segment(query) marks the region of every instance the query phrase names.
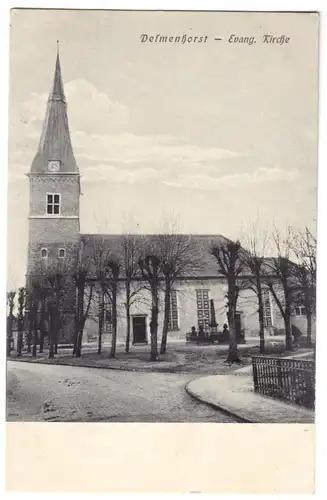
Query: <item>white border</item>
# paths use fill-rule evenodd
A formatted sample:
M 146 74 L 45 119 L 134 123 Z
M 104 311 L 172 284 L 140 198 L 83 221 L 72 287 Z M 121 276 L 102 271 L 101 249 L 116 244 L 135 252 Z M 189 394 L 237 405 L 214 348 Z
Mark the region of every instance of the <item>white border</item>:
M 327 212 L 327 195 L 326 191 L 327 181 L 327 132 L 326 128 L 327 106 L 327 63 L 326 59 L 327 51 L 327 5 L 326 0 L 270 0 L 262 1 L 220 0 L 212 1 L 204 0 L 183 2 L 179 0 L 168 0 L 159 2 L 155 0 L 141 1 L 104 1 L 94 0 L 90 2 L 84 0 L 30 1 L 17 1 L 3 0 L 0 4 L 0 17 L 2 26 L 0 31 L 1 43 L 1 66 L 2 70 L 1 87 L 1 94 L 4 110 L 8 101 L 9 23 L 9 9 L 14 7 L 33 8 L 110 9 L 190 10 L 291 11 L 321 11 L 320 30 L 321 35 L 320 56 L 320 97 L 319 101 L 320 115 L 319 167 L 318 206 L 318 308 L 317 320 L 318 332 L 317 367 L 317 392 L 318 400 L 317 423 L 317 469 L 316 495 L 320 498 L 325 498 L 322 490 L 326 488 L 325 471 L 323 455 L 327 448 L 326 437 L 327 416 L 326 411 L 326 372 L 324 368 L 327 349 L 327 326 L 324 312 L 326 308 L 324 278 L 327 274 L 327 254 L 326 223 L 322 218 Z M 0 274 L 0 302 L 2 306 L 2 346 L 1 353 L 5 353 L 5 311 L 6 289 L 6 248 L 3 244 L 0 248 L 3 268 Z M 6 171 L 7 161 L 8 125 L 6 113 L 1 113 L 1 143 L 2 165 L 5 187 L 7 184 L 7 175 Z M 7 235 L 7 222 L 6 213 L 7 203 L 6 194 L 0 198 L 1 208 L 1 230 Z M 2 355 L 2 387 L 5 393 L 5 361 Z M 5 459 L 3 445 L 1 456 L 1 471 L 3 475 Z M 5 398 L 1 397 L 1 405 L 2 415 L 5 415 Z M 0 442 L 4 444 L 4 424 L 1 428 Z M 4 474 L 0 483 L 4 488 Z M 15 498 L 22 494 L 14 494 Z

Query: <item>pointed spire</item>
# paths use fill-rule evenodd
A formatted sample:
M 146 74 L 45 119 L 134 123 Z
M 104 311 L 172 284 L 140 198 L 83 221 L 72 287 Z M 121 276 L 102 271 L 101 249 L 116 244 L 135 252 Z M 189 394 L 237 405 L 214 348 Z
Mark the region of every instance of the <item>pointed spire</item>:
M 46 114 L 41 135 L 37 153 L 32 163 L 31 168 L 31 173 L 43 173 L 48 172 L 48 161 L 60 161 L 60 172 L 67 173 L 78 173 L 78 168 L 74 156 L 70 136 L 67 113 L 67 106 L 65 98 L 61 73 L 59 50 L 59 43 L 57 40 L 57 50 L 55 70 L 53 84 L 48 100 Z
M 57 53 L 55 69 L 52 91 L 49 97 L 49 100 L 61 100 L 65 102 L 65 97 L 64 93 L 62 80 L 61 73 L 60 59 L 59 52 L 59 40 L 57 40 Z

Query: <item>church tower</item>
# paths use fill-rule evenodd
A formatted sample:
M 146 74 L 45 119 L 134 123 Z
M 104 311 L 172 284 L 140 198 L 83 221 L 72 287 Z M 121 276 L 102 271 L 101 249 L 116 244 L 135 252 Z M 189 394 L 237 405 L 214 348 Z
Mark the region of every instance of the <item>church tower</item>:
M 30 188 L 29 211 L 29 231 L 27 276 L 38 274 L 39 268 L 53 270 L 60 266 L 67 270 L 73 261 L 80 238 L 79 206 L 80 192 L 80 176 L 74 155 L 71 142 L 67 114 L 67 107 L 62 80 L 59 52 L 57 48 L 57 53 L 53 85 L 48 99 L 46 113 L 38 149 L 28 174 Z M 64 300 L 66 309 L 64 316 L 65 330 L 72 335 L 75 310 L 75 293 L 71 285 L 70 299 Z M 63 337 L 62 331 L 59 337 Z

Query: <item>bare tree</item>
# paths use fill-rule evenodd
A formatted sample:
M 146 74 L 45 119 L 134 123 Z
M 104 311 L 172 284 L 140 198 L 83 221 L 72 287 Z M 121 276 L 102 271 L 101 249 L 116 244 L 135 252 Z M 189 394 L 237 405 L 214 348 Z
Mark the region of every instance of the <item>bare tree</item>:
M 190 235 L 184 235 L 177 232 L 174 220 L 167 232 L 154 236 L 154 244 L 156 249 L 156 253 L 160 261 L 160 265 L 164 280 L 164 318 L 160 354 L 166 354 L 166 349 L 169 325 L 171 301 L 171 295 L 173 287 L 177 279 L 181 278 L 185 278 L 196 275 L 196 271 L 200 265 L 200 255 L 198 249 Z
M 43 352 L 46 329 L 47 324 L 48 336 L 48 356 L 51 360 L 57 352 L 58 347 L 59 335 L 63 322 L 65 305 L 67 301 L 67 294 L 68 284 L 72 279 L 69 259 L 63 260 L 51 259 L 51 258 L 39 263 L 34 269 L 33 274 L 29 275 L 27 288 L 28 320 L 28 335 L 33 343 L 33 356 L 36 356 L 37 344 L 39 339 L 40 345 L 39 351 Z M 38 330 L 41 334 L 38 340 Z
M 11 352 L 11 344 L 13 336 L 13 327 L 14 315 L 15 299 L 16 293 L 15 291 L 11 291 L 7 293 L 7 302 L 9 310 L 8 312 L 7 321 L 7 356 L 10 356 Z
M 311 348 L 312 342 L 312 318 L 315 313 L 316 299 L 316 238 L 307 227 L 303 231 L 299 230 L 294 232 L 291 244 L 292 249 L 296 257 L 296 264 L 293 268 L 293 272 L 295 283 L 295 296 L 305 307 L 305 311 L 307 322 L 307 346 Z
M 265 335 L 264 312 L 263 290 L 262 283 L 264 269 L 265 257 L 264 257 L 267 240 L 267 232 L 265 231 L 261 233 L 261 238 L 259 238 L 256 228 L 257 224 L 253 224 L 250 232 L 244 239 L 243 247 L 240 255 L 243 261 L 245 269 L 249 271 L 249 275 L 246 280 L 247 287 L 254 292 L 257 298 L 258 304 L 259 329 L 260 343 L 260 353 L 264 353 L 265 349 Z
M 120 244 L 121 248 L 122 273 L 123 272 L 125 284 L 125 306 L 127 325 L 126 331 L 125 352 L 128 353 L 130 348 L 130 335 L 131 331 L 130 318 L 130 314 L 131 308 L 141 290 L 145 287 L 140 279 L 140 269 L 138 264 L 140 257 L 141 259 L 142 251 L 143 239 L 133 234 L 126 233 L 121 236 Z
M 44 342 L 47 330 L 45 325 L 48 325 L 48 311 L 47 307 L 48 289 L 45 285 L 44 282 L 41 282 L 39 291 L 40 295 L 40 323 L 39 321 L 40 329 L 40 334 L 39 353 L 43 353 L 44 347 Z
M 104 323 L 105 305 L 105 297 L 107 286 L 107 267 L 111 255 L 111 251 L 105 239 L 100 237 L 101 238 L 94 238 L 92 243 L 93 245 L 91 258 L 93 262 L 95 276 L 99 286 L 97 295 L 98 299 L 98 312 L 97 310 L 98 318 L 98 354 L 101 354 L 102 350 L 102 339 Z
M 98 291 L 98 344 L 97 353 L 100 355 L 102 351 L 102 338 L 104 325 L 105 303 L 105 292 L 103 288 L 100 283 L 100 287 Z
M 29 353 L 31 352 L 32 338 L 33 334 L 33 330 L 35 322 L 33 318 L 33 314 L 37 314 L 35 313 L 34 294 L 32 290 L 33 290 L 33 286 L 31 284 L 26 290 L 26 297 L 27 321 L 25 333 L 25 341 L 27 348 L 27 352 Z
M 77 258 L 75 262 L 74 277 L 77 295 L 76 312 L 76 326 L 75 339 L 73 353 L 77 357 L 81 356 L 83 332 L 86 320 L 88 316 L 93 294 L 94 283 L 89 280 L 90 262 L 90 258 L 86 255 L 85 248 L 85 239 L 82 238 L 79 245 Z
M 25 287 L 21 287 L 19 288 L 18 299 L 18 303 L 17 326 L 17 330 L 18 328 L 17 337 L 17 356 L 21 356 L 22 347 L 23 341 L 23 335 L 25 328 L 25 320 L 26 298 L 26 291 Z
M 142 275 L 143 280 L 146 281 L 149 286 L 151 294 L 151 320 L 150 324 L 151 346 L 150 361 L 158 361 L 158 326 L 159 304 L 159 288 L 161 268 L 161 260 L 153 253 L 151 253 L 152 248 L 150 243 L 149 250 L 145 257 L 139 259 L 139 265 Z
M 47 274 L 46 279 L 48 290 L 47 302 L 49 329 L 48 335 L 49 349 L 49 358 L 53 358 L 57 351 L 59 333 L 62 322 L 62 303 L 65 286 L 66 277 L 65 274 L 58 269 L 53 269 Z
M 228 357 L 226 361 L 230 363 L 234 362 L 239 363 L 241 362 L 239 358 L 237 350 L 236 327 L 236 311 L 239 292 L 239 286 L 238 281 L 244 267 L 244 264 L 240 256 L 241 248 L 239 241 L 229 241 L 226 243 L 224 242 L 218 245 L 213 245 L 211 249 L 211 253 L 217 261 L 219 274 L 227 278 L 228 289 L 227 294 L 227 314 L 229 329 L 229 350 Z
M 39 339 L 39 352 L 42 353 L 44 348 L 45 326 L 47 319 L 48 308 L 47 306 L 51 296 L 50 290 L 54 295 L 57 291 L 51 289 L 51 283 L 54 289 L 58 287 L 54 275 L 40 272 L 36 275 L 30 277 L 27 296 L 27 301 L 28 305 L 26 318 L 27 322 L 28 335 L 31 339 L 32 349 L 32 356 L 36 358 L 37 345 Z M 60 314 L 59 306 L 56 315 Z M 38 331 L 40 332 L 40 336 L 38 338 Z M 52 337 L 56 334 L 53 331 Z
M 108 296 L 111 303 L 112 311 L 112 338 L 110 354 L 111 358 L 116 356 L 117 332 L 117 309 L 118 287 L 121 266 L 118 258 L 113 258 L 108 261 L 106 271 L 106 295 Z
M 38 312 L 40 297 L 40 292 L 41 284 L 39 280 L 35 277 L 32 281 L 30 290 L 29 291 L 29 303 L 27 319 L 28 319 L 28 326 L 29 336 L 32 337 L 32 356 L 36 358 L 37 344 L 37 338 L 38 316 Z
M 293 283 L 292 278 L 294 271 L 295 264 L 291 261 L 292 245 L 292 234 L 291 227 L 287 226 L 284 234 L 275 227 L 272 234 L 273 250 L 275 256 L 265 260 L 267 270 L 265 274 L 265 281 L 271 293 L 284 321 L 286 346 L 286 350 L 292 350 L 292 326 L 291 321 L 293 301 Z

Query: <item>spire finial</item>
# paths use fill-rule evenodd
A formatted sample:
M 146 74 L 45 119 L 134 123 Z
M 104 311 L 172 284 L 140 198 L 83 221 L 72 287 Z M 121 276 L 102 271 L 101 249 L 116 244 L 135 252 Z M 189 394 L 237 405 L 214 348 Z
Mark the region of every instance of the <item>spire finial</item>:
M 52 91 L 50 95 L 50 99 L 54 98 L 58 99 L 65 100 L 63 87 L 61 75 L 60 61 L 59 50 L 59 40 L 57 40 L 57 51 L 55 67 L 54 81 Z

